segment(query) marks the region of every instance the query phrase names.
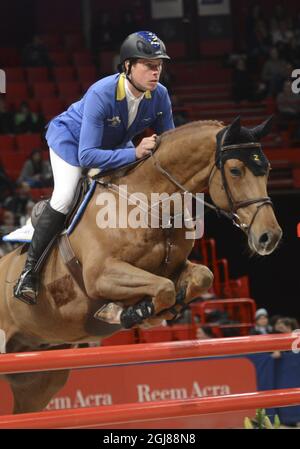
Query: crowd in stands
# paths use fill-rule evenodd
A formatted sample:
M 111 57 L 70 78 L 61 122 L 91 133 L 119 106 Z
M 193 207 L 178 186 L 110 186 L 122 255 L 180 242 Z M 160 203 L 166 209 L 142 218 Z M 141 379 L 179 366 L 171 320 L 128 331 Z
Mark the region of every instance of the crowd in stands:
M 244 46 L 240 53 L 229 55 L 229 65 L 233 68 L 232 83 L 232 95 L 235 102 L 268 100 L 274 102 L 274 111 L 277 115 L 277 119 L 279 131 L 288 129 L 290 123 L 299 120 L 300 114 L 300 96 L 292 91 L 292 73 L 294 69 L 300 67 L 300 14 L 292 17 L 282 3 L 276 4 L 271 11 L 264 11 L 262 4 L 258 3 L 249 8 L 244 35 Z M 300 131 L 299 126 L 293 128 L 294 137 L 299 141 Z

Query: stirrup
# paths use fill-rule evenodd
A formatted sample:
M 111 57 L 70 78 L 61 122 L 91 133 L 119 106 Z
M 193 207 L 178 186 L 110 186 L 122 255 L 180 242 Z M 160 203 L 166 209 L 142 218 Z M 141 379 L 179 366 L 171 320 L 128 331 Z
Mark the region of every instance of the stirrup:
M 14 297 L 24 302 L 28 305 L 36 305 L 37 303 L 37 293 L 36 289 L 27 287 L 26 285 L 23 285 L 24 280 L 25 282 L 26 277 L 30 272 L 31 270 L 24 272 L 20 277 L 15 287 L 14 288 Z

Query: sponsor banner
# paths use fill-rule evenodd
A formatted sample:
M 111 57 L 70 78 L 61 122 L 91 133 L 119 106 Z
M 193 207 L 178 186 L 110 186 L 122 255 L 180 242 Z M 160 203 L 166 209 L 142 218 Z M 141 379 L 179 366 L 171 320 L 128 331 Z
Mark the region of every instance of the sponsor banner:
M 198 15 L 202 16 L 223 15 L 229 15 L 231 11 L 230 4 L 230 0 L 198 0 Z
M 153 19 L 176 18 L 182 18 L 183 16 L 183 0 L 151 0 L 151 15 Z
M 254 365 L 246 358 L 231 358 L 227 359 L 197 360 L 182 362 L 172 362 L 76 370 L 72 372 L 66 385 L 48 404 L 47 410 L 57 410 L 84 407 L 104 406 L 134 402 L 146 404 L 155 401 L 162 401 L 198 398 L 256 391 L 256 373 Z M 162 422 L 158 419 L 157 423 L 152 422 L 148 425 L 141 423 L 140 427 L 158 428 L 177 427 L 185 428 L 226 427 L 243 427 L 243 417 L 256 414 L 251 411 L 207 415 L 190 418 L 172 419 Z M 12 401 L 12 395 L 6 382 L 1 381 L 0 386 L 1 395 L 0 404 L 0 414 L 6 414 L 11 413 Z

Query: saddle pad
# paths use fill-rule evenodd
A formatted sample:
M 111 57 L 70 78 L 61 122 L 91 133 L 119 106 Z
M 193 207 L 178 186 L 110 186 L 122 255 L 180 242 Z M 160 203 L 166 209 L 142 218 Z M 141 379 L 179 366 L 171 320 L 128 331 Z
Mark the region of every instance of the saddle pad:
M 30 217 L 24 226 L 15 230 L 1 238 L 5 242 L 9 242 L 30 243 L 34 232 Z M 67 230 L 62 232 L 63 235 L 66 232 L 69 236 L 75 228 L 83 214 L 91 197 L 92 197 L 96 185 L 96 181 L 92 181 L 91 185 L 75 215 Z

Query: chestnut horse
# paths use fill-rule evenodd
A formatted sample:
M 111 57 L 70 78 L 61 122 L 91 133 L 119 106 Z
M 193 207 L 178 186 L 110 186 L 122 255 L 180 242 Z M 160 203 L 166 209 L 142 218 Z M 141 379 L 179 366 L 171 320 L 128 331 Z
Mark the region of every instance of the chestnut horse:
M 187 261 L 194 243 L 193 239 L 185 239 L 186 228 L 112 228 L 98 229 L 97 216 L 102 207 L 96 199 L 108 188 L 99 181 L 80 221 L 69 237 L 72 248 L 81 265 L 85 291 L 68 271 L 57 246 L 53 247 L 43 268 L 37 306 L 29 306 L 13 297 L 13 287 L 24 265 L 25 259 L 21 246 L 0 260 L 0 329 L 5 336 L 7 352 L 19 352 L 33 350 L 50 349 L 58 345 L 73 345 L 84 342 L 97 341 L 125 327 L 137 325 L 147 326 L 157 325 L 165 319 L 169 320 L 188 303 L 209 289 L 214 277 L 207 267 Z M 270 254 L 276 247 L 281 238 L 282 232 L 276 220 L 271 201 L 267 194 L 266 188 L 269 166 L 258 141 L 270 131 L 270 120 L 252 129 L 241 127 L 239 117 L 228 127 L 217 121 L 193 122 L 163 134 L 156 152 L 138 164 L 124 176 L 111 176 L 110 181 L 115 187 L 109 190 L 118 198 L 118 185 L 126 185 L 129 192 L 140 192 L 149 197 L 152 191 L 170 194 L 185 191 L 194 194 L 208 189 L 211 197 L 218 210 L 230 218 L 246 233 L 251 250 L 261 255 Z M 22 413 L 42 410 L 67 380 L 68 371 L 6 375 L 14 395 L 14 413 Z M 115 316 L 115 322 L 106 322 L 94 317 L 105 302 L 115 307 L 110 309 Z

